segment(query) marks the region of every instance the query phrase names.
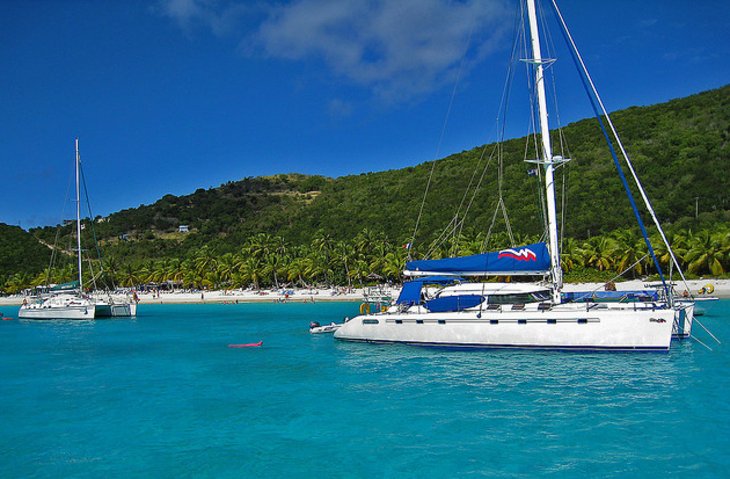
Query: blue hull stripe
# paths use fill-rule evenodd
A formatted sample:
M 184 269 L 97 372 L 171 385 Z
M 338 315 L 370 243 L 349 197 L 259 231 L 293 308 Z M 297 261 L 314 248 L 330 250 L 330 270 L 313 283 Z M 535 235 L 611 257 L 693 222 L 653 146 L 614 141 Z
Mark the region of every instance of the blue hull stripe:
M 582 351 L 643 351 L 666 352 L 670 349 L 667 347 L 639 346 L 635 347 L 625 346 L 556 346 L 534 345 L 496 344 L 478 343 L 470 344 L 448 343 L 419 342 L 407 341 L 375 340 L 352 339 L 345 338 L 337 338 L 344 341 L 380 344 L 404 344 L 414 346 L 453 349 L 520 349 L 543 350 Z

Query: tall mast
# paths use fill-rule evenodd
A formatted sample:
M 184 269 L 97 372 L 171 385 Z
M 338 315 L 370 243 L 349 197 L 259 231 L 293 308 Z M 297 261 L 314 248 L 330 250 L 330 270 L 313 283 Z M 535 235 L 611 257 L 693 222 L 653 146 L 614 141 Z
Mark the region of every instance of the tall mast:
M 544 72 L 543 65 L 546 61 L 542 60 L 536 11 L 535 0 L 527 0 L 528 17 L 530 28 L 531 42 L 533 57 L 530 61 L 535 67 L 535 83 L 538 101 L 538 107 L 540 122 L 540 128 L 543 150 L 543 157 L 540 162 L 544 166 L 548 221 L 548 234 L 552 277 L 554 285 L 553 294 L 553 299 L 556 303 L 560 303 L 560 290 L 562 286 L 562 272 L 558 247 L 558 239 L 556 205 L 554 182 L 554 172 L 555 160 L 552 154 L 544 79 Z
M 75 160 L 76 197 L 76 219 L 77 241 L 78 276 L 79 286 L 79 293 L 83 294 L 82 271 L 81 237 L 81 236 L 80 197 L 80 166 L 79 143 L 78 137 L 75 141 L 75 151 L 76 155 Z

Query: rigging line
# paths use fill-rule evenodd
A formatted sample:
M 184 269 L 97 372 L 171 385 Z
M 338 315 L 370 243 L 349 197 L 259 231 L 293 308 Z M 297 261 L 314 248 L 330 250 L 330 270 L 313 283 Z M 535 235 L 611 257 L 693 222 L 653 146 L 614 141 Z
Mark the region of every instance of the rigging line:
M 713 349 L 697 338 L 695 336 L 691 335 L 690 338 L 693 339 L 706 348 L 711 351 L 713 351 Z
M 503 198 L 504 145 L 506 126 L 506 119 L 508 114 L 515 70 L 514 66 L 518 59 L 518 53 L 521 43 L 521 39 L 524 34 L 524 17 L 521 4 L 519 2 L 513 30 L 513 41 L 510 58 L 507 65 L 507 73 L 503 87 L 502 97 L 496 121 L 499 133 L 496 149 L 492 153 L 497 152 L 498 168 L 498 199 L 493 217 L 482 247 L 485 251 L 490 240 L 497 213 L 501 205 L 505 221 L 505 226 L 512 242 L 513 238 L 511 227 Z M 467 213 L 475 201 L 477 193 L 483 183 L 489 163 L 482 172 L 482 176 L 469 204 Z M 491 163 L 491 156 L 489 162 Z
M 505 78 L 500 106 L 496 120 L 499 132 L 497 147 L 493 152 L 493 155 L 496 150 L 498 161 L 498 200 L 492 222 L 483 243 L 483 251 L 487 248 L 500 204 L 502 205 L 505 221 L 506 228 L 512 242 L 513 238 L 511 227 L 503 199 L 503 175 L 504 141 L 506 129 L 506 120 L 509 112 L 510 98 L 514 81 L 515 67 L 518 57 L 518 53 L 521 43 L 521 34 L 524 34 L 524 17 L 522 10 L 522 4 L 518 3 L 518 12 L 515 16 L 515 21 L 513 29 L 513 43 L 511 51 L 511 56 L 507 65 L 507 74 Z M 475 190 L 467 209 L 467 214 L 476 199 L 477 193 L 483 183 L 489 163 L 491 163 L 491 156 L 489 162 L 485 167 L 483 171 L 478 186 Z
M 89 213 L 89 218 L 92 232 L 92 236 L 94 241 L 94 245 L 97 252 L 97 257 L 101 262 L 102 254 L 98 242 L 95 230 L 95 224 L 94 217 L 89 199 L 88 188 L 87 184 L 85 180 L 85 176 L 84 171 L 80 163 L 80 169 L 81 177 L 84 188 L 84 193 Z
M 464 223 L 469 210 L 468 206 L 464 212 L 460 221 L 459 216 L 461 215 L 461 211 L 468 197 L 473 185 L 474 185 L 474 195 L 477 191 L 477 186 L 473 184 L 482 161 L 483 161 L 486 145 L 485 145 L 476 166 L 473 171 L 470 180 L 459 204 L 454 214 L 454 220 L 457 222 L 454 231 L 455 236 L 460 237 L 462 232 Z M 458 228 L 458 234 L 456 231 Z
M 464 212 L 462 220 L 461 219 L 462 225 L 465 220 L 475 200 L 476 196 L 481 188 L 487 171 L 493 159 L 498 148 L 499 144 L 497 144 L 492 148 L 492 152 L 488 158 L 486 164 L 482 169 L 481 174 L 478 181 L 475 186 L 469 202 L 468 202 Z M 481 165 L 484 159 L 487 147 L 486 144 L 481 155 L 477 166 Z M 475 169 L 474 176 L 475 176 L 478 169 Z M 471 187 L 471 181 L 470 184 Z
M 556 75 L 556 71 L 550 63 L 545 73 L 548 73 L 552 84 L 552 93 L 554 109 L 557 127 L 558 138 L 560 146 L 560 153 L 563 158 L 571 158 L 569 149 L 565 140 L 564 133 L 560 116 L 560 110 L 557 96 Z M 562 167 L 561 178 L 561 187 L 560 236 L 559 246 L 561 251 L 563 246 L 564 240 L 566 219 L 567 213 L 566 182 L 568 178 L 566 171 L 568 164 L 564 163 L 558 167 Z M 542 31 L 544 35 L 547 54 L 551 58 L 557 58 L 555 43 L 550 29 L 544 28 Z M 547 24 L 545 9 L 540 5 L 539 10 L 543 24 Z
M 535 92 L 536 84 L 533 83 L 533 75 L 531 75 L 531 65 L 526 62 L 526 74 L 529 94 L 530 112 L 530 123 L 529 127 L 532 134 L 527 136 L 524 157 L 525 162 L 529 153 L 529 143 L 531 139 L 533 143 L 532 147 L 535 153 L 535 157 L 539 159 L 543 156 L 541 153 L 542 145 L 538 138 L 538 130 L 535 117 L 535 111 L 537 107 L 535 99 Z M 548 231 L 548 225 L 546 209 L 545 198 L 542 192 L 541 188 L 532 189 L 537 192 L 539 200 L 541 220 L 542 220 L 543 231 Z M 538 184 L 542 184 L 542 168 L 537 167 L 538 180 Z M 527 58 L 530 53 L 527 50 L 527 44 L 525 39 L 525 54 Z
M 671 298 L 665 278 L 642 219 L 624 173 L 622 169 L 613 145 L 597 107 L 596 100 L 598 100 L 604 115 L 609 123 L 616 138 L 618 137 L 610 122 L 608 114 L 600 100 L 586 68 L 556 4 L 554 0 L 552 4 L 561 22 L 562 27 L 561 31 L 567 42 L 573 47 L 569 49 L 576 67 L 583 74 L 579 76 L 587 94 L 614 161 L 618 173 L 630 202 L 650 254 L 663 284 L 666 296 L 671 303 Z M 633 176 L 654 219 L 656 220 L 648 200 L 645 196 L 636 176 Z M 619 140 L 617 141 L 629 166 L 631 164 Z M 586 80 L 590 82 L 593 93 L 589 90 Z M 672 255 L 671 248 L 667 243 L 668 249 Z
M 47 275 L 46 276 L 46 286 L 50 286 L 51 278 L 51 273 L 54 264 L 58 257 L 57 249 L 59 246 L 60 233 L 63 226 L 66 208 L 70 195 L 71 186 L 73 177 L 69 175 L 65 197 L 61 210 L 61 222 L 56 229 L 56 236 L 55 236 Z
M 648 254 L 645 254 L 644 256 L 625 269 L 617 275 L 612 278 L 608 281 L 606 282 L 613 282 L 621 277 L 626 273 L 642 262 L 648 257 Z M 603 286 L 598 286 L 597 288 L 591 291 L 591 292 L 595 292 Z
M 416 236 L 432 180 L 436 162 L 440 155 L 441 148 L 445 134 L 448 121 L 453 104 L 457 89 L 466 60 L 467 55 L 470 47 L 475 26 L 475 22 L 472 22 L 471 28 L 468 37 L 466 47 L 464 50 L 457 72 L 457 74 L 445 116 L 439 140 L 437 146 L 434 160 L 432 164 L 431 169 L 417 218 L 411 242 L 412 246 L 415 242 Z M 408 248 L 408 259 L 411 259 L 411 248 Z
M 719 344 L 722 344 L 720 340 L 712 333 L 710 332 L 708 328 L 707 328 L 695 317 L 694 316 L 693 321 L 698 323 L 703 329 L 706 332 Z
M 624 147 L 622 142 L 619 137 L 611 119 L 600 97 L 580 54 L 577 49 L 558 7 L 553 0 L 553 5 L 563 26 L 564 32 L 568 37 L 587 79 L 604 115 L 618 146 L 635 182 L 646 207 L 666 247 L 686 287 L 688 287 L 687 282 L 681 267 L 677 260 L 651 204 L 630 160 L 629 156 Z
M 439 235 L 435 240 L 433 240 L 425 256 L 426 258 L 430 258 L 433 253 L 445 242 L 447 237 L 448 237 L 448 233 L 452 224 L 455 220 L 455 218 L 452 218 L 449 223 Z
M 501 202 L 500 198 L 497 208 L 495 208 L 493 215 L 492 220 L 483 244 L 483 250 L 486 251 L 488 244 L 489 240 L 491 237 L 492 230 L 494 225 L 496 221 L 497 214 L 499 210 L 499 202 Z
M 514 74 L 514 70 L 513 66 L 517 57 L 517 53 L 519 46 L 519 31 L 523 16 L 519 12 L 515 16 L 513 31 L 514 32 L 510 59 L 507 63 L 507 74 L 503 85 L 501 98 L 495 121 L 498 134 L 498 140 L 490 155 L 488 162 L 483 169 L 479 180 L 475 186 L 470 200 L 465 208 L 460 226 L 458 235 L 461 236 L 466 218 L 474 203 L 478 194 L 482 187 L 486 172 L 496 152 L 499 163 L 498 178 L 498 188 L 499 198 L 503 198 L 503 146 L 506 124 L 506 118 L 509 107 L 509 101 Z M 464 202 L 468 194 L 479 166 L 484 158 L 487 147 L 485 144 L 482 154 L 473 174 L 458 210 L 460 212 Z M 518 4 L 518 11 L 521 11 L 521 4 Z M 509 223 L 507 218 L 506 222 Z

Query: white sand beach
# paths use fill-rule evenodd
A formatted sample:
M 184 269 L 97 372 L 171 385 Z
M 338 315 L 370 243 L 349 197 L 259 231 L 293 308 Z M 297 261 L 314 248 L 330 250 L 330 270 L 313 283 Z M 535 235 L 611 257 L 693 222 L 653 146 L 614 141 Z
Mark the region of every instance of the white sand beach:
M 359 288 L 348 290 L 348 288 L 331 288 L 329 289 L 297 289 L 275 290 L 223 290 L 188 292 L 178 291 L 172 292 L 162 291 L 158 294 L 150 292 L 139 294 L 140 304 L 194 304 L 217 303 L 228 304 L 262 302 L 297 302 L 302 303 L 315 302 L 362 302 L 364 290 Z M 701 296 L 699 291 L 708 285 L 712 285 L 714 290 L 711 295 L 720 298 L 730 298 L 730 279 L 699 279 L 688 281 L 689 291 L 696 296 Z M 604 289 L 605 283 L 566 283 L 563 290 L 567 292 L 582 291 L 599 291 Z M 616 284 L 617 290 L 638 290 L 645 289 L 645 282 L 641 280 L 624 281 Z M 22 305 L 23 296 L 14 296 L 0 297 L 0 305 Z M 392 297 L 396 297 L 399 292 L 399 288 L 385 289 Z M 674 282 L 676 290 L 681 293 L 686 289 L 683 284 Z

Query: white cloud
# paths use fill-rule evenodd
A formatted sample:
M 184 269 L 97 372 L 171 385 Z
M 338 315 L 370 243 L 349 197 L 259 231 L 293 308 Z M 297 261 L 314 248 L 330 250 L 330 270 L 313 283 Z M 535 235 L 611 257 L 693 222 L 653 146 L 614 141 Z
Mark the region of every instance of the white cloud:
M 245 54 L 295 61 L 320 60 L 337 76 L 370 89 L 383 99 L 406 99 L 418 96 L 452 80 L 467 47 L 466 68 L 481 59 L 493 49 L 508 24 L 509 13 L 504 0 L 297 0 L 257 10 L 265 15 L 254 29 L 242 34 L 241 49 Z M 245 12 L 241 6 L 232 2 L 196 0 L 166 0 L 163 9 L 165 14 L 176 19 L 184 28 L 194 21 L 205 23 L 217 33 L 222 31 L 221 24 L 230 25 Z
M 173 19 L 184 31 L 189 32 L 196 26 L 202 26 L 210 29 L 217 35 L 232 34 L 241 19 L 248 14 L 259 10 L 256 6 L 247 2 L 215 0 L 160 0 L 156 10 L 163 15 Z

